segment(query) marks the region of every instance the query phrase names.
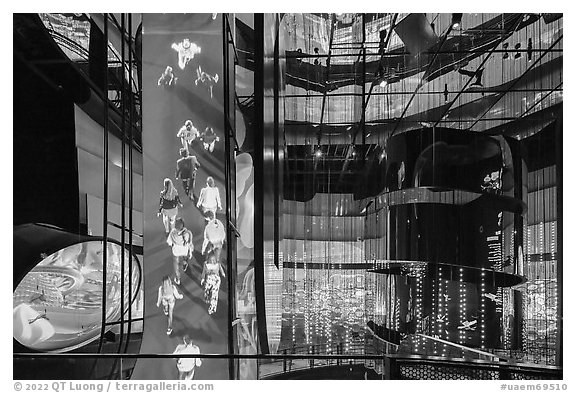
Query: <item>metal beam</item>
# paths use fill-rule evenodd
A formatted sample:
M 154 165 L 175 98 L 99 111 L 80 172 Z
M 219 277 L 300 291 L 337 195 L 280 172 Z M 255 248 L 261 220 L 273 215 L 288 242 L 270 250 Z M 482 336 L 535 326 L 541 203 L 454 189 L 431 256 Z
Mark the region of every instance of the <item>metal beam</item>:
M 484 58 L 483 60 L 477 68 L 476 73 L 481 70 L 484 65 L 491 57 L 498 46 L 507 38 L 513 33 L 522 21 L 520 17 L 514 26 L 509 33 L 502 35 L 499 41 L 490 51 Z M 442 114 L 434 124 L 435 128 L 439 123 L 439 121 L 443 119 L 448 113 L 454 104 L 476 76 L 471 76 L 467 81 L 460 91 L 449 104 L 444 110 Z M 513 84 L 517 83 L 515 81 Z M 492 105 L 490 108 L 494 107 Z
M 462 91 L 458 90 L 448 91 L 449 94 L 461 92 L 463 94 L 481 94 L 502 93 L 515 92 L 522 93 L 539 92 L 562 91 L 562 89 L 557 87 L 552 89 L 548 88 L 516 89 L 508 89 L 488 88 L 481 90 L 474 90 Z M 397 91 L 395 92 L 374 92 L 370 95 L 375 96 L 405 95 L 413 94 L 413 91 Z M 314 95 L 300 94 L 287 94 L 284 98 L 320 98 L 321 94 Z M 362 96 L 362 93 L 331 93 L 328 97 L 339 97 Z M 444 94 L 444 90 L 440 91 L 424 91 L 416 93 L 419 95 L 439 95 Z M 355 122 L 350 122 L 346 124 L 351 124 Z M 327 125 L 331 123 L 323 123 Z
M 108 110 L 109 106 L 106 98 L 104 108 L 103 152 L 103 213 L 103 247 L 102 260 L 103 264 L 102 273 L 104 278 L 103 281 L 103 285 L 105 285 L 107 274 L 107 264 L 108 260 L 107 245 L 108 228 L 107 224 L 108 218 L 108 176 L 109 154 L 109 141 Z M 106 323 L 107 315 L 105 290 L 102 297 L 101 324 L 101 328 L 97 352 L 101 352 L 103 344 L 104 336 L 106 329 Z M 107 14 L 104 14 L 104 45 L 107 54 L 108 44 L 108 23 Z M 107 85 L 108 81 L 108 72 L 105 72 L 104 77 L 104 84 Z M 105 67 L 108 67 L 107 61 L 108 59 L 106 55 L 105 60 Z
M 442 55 L 445 54 L 482 54 L 486 52 L 484 49 L 471 49 L 469 50 L 452 50 L 430 51 L 426 50 L 419 53 L 423 55 L 433 55 L 437 53 Z M 303 53 L 291 51 L 287 51 L 286 55 L 286 59 L 324 58 L 330 56 L 326 54 L 315 54 Z M 381 58 L 413 56 L 411 53 L 403 51 L 401 52 L 390 52 L 382 54 Z M 525 53 L 530 52 L 526 49 L 498 49 L 493 52 L 496 53 L 508 53 L 512 52 L 519 53 Z M 336 58 L 341 57 L 354 57 L 354 55 L 348 54 L 332 54 L 330 57 Z M 546 51 L 545 49 L 533 49 L 529 51 L 535 54 Z M 339 49 L 362 50 L 361 46 L 357 47 L 351 48 L 336 48 Z M 561 53 L 564 51 L 560 49 L 551 51 L 554 53 Z M 367 45 L 365 49 L 371 49 L 371 46 Z M 369 56 L 380 56 L 376 54 L 369 54 Z M 374 50 L 378 48 L 378 46 L 374 46 Z
M 366 123 L 365 120 L 366 109 L 373 91 L 374 84 L 372 83 L 365 101 L 363 99 L 363 104 L 360 122 L 359 121 L 359 126 L 354 131 L 352 136 L 351 145 L 354 146 L 358 132 L 360 127 L 365 128 Z M 389 44 L 399 14 L 395 13 L 391 22 L 389 32 L 387 35 L 382 51 L 380 55 L 385 54 Z M 347 168 L 350 161 L 352 157 L 352 149 L 348 149 L 345 161 L 342 168 L 342 173 L 338 181 L 338 182 L 342 181 L 344 172 Z M 380 64 L 383 58 L 381 55 L 379 62 Z M 365 79 L 365 73 L 364 76 Z
M 514 87 L 521 79 L 539 63 L 548 52 L 549 51 L 544 51 L 537 60 L 530 65 L 524 72 L 522 75 L 514 80 L 509 87 L 510 89 Z M 480 119 L 484 118 L 489 111 L 508 93 L 506 92 L 501 94 L 495 102 L 466 130 L 471 130 L 477 123 Z M 562 39 L 564 35 L 560 35 L 550 46 L 548 49 L 550 50 L 559 43 Z
M 428 65 L 418 85 L 409 100 L 407 104 L 406 104 L 400 117 L 396 120 L 394 128 L 388 138 L 393 137 L 397 130 L 400 123 L 404 117 L 407 111 L 413 100 L 421 88 L 424 84 L 424 76 L 426 76 L 432 67 L 439 55 L 440 51 L 442 47 L 445 43 L 449 35 L 452 30 L 452 26 L 449 27 L 444 35 L 443 34 L 442 40 L 437 50 L 436 50 L 432 59 Z

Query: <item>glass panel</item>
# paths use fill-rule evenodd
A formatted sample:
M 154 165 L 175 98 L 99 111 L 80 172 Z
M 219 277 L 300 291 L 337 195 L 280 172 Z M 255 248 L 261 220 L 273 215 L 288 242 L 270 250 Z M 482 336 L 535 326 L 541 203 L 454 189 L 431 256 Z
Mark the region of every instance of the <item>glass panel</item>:
M 84 345 L 99 337 L 102 321 L 102 287 L 106 286 L 106 322 L 113 322 L 119 319 L 121 310 L 120 276 L 121 272 L 121 246 L 108 242 L 108 261 L 106 282 L 102 280 L 103 268 L 102 241 L 93 241 L 70 246 L 46 257 L 24 277 L 15 290 L 13 296 L 13 323 L 14 338 L 29 348 L 42 351 L 68 351 Z M 132 280 L 133 286 L 131 292 L 128 286 L 128 261 L 125 262 L 125 279 L 124 309 L 128 306 L 130 293 L 135 293 L 140 281 L 140 269 L 136 258 L 133 263 Z
M 40 13 L 39 16 L 46 27 L 65 54 L 73 61 L 88 61 L 88 56 L 90 37 L 90 30 L 91 26 L 89 18 L 81 13 L 74 14 L 44 13 Z

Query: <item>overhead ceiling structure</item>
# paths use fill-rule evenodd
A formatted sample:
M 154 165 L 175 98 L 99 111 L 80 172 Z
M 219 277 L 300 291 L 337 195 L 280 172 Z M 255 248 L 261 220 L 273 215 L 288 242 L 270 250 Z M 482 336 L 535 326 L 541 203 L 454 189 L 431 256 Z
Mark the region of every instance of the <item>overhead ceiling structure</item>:
M 555 274 L 523 273 L 523 249 L 547 271 L 556 272 L 556 252 L 551 250 L 548 264 L 543 259 L 544 245 L 556 251 L 555 184 L 557 152 L 562 121 L 563 77 L 563 15 L 537 14 L 388 14 L 285 14 L 286 64 L 284 185 L 283 234 L 284 321 L 282 335 L 286 351 L 295 343 L 325 345 L 327 354 L 334 342 L 344 342 L 344 353 L 354 353 L 354 337 L 364 344 L 362 325 L 367 322 L 372 331 L 383 330 L 369 322 L 379 318 L 389 334 L 375 333 L 382 341 L 406 345 L 412 338 L 401 340 L 399 333 L 414 334 L 436 324 L 434 336 L 445 342 L 482 349 L 505 347 L 523 349 L 524 322 L 519 312 L 501 321 L 518 321 L 518 328 L 502 327 L 496 318 L 490 317 L 486 299 L 495 292 L 524 291 L 527 300 L 542 295 L 518 287 L 529 280 L 556 282 Z M 536 363 L 557 364 L 557 295 L 551 291 L 546 294 L 549 317 L 534 317 L 527 311 L 524 326 L 555 326 L 525 339 L 531 361 L 548 352 L 547 358 Z M 532 181 L 532 196 L 521 198 L 526 182 L 522 174 L 536 171 L 551 173 L 549 181 Z M 417 341 L 414 346 L 397 351 L 411 354 L 461 357 L 432 351 Z M 478 322 L 477 342 L 468 339 L 469 324 Z M 341 287 L 360 289 L 356 294 L 340 294 Z M 407 294 L 409 306 L 403 309 L 401 293 Z M 411 317 L 392 317 L 401 308 Z M 331 282 L 330 277 L 342 277 L 350 282 Z M 352 300 L 345 307 L 338 303 L 339 298 Z M 410 289 L 400 289 L 411 278 Z M 531 229 L 524 229 L 523 216 Z M 361 298 L 360 306 L 351 302 Z
M 355 193 L 358 198 L 365 196 L 366 192 L 358 192 L 356 179 L 371 168 L 378 169 L 370 161 L 386 154 L 386 140 L 393 135 L 418 128 L 443 127 L 508 136 L 521 139 L 533 134 L 554 121 L 562 102 L 563 86 L 562 68 L 563 32 L 562 14 L 285 14 L 282 19 L 287 31 L 285 118 L 285 129 L 287 148 L 287 176 L 301 182 L 306 182 L 312 172 L 316 173 L 313 180 L 317 192 Z M 303 190 L 293 186 L 287 197 L 309 198 Z
M 110 96 L 110 131 L 120 137 L 122 133 L 122 113 L 131 112 L 135 118 L 135 126 L 141 122 L 141 108 L 138 87 L 141 83 L 141 74 L 137 65 L 140 61 L 141 24 L 135 22 L 130 25 L 134 34 L 129 40 L 124 40 L 125 48 L 131 48 L 133 62 L 123 65 L 121 61 L 122 43 L 120 31 L 127 29 L 119 20 L 120 14 L 107 14 L 107 32 L 109 40 L 107 57 L 100 48 L 104 39 L 102 31 L 104 20 L 104 14 L 16 14 L 14 18 L 14 53 L 19 65 L 25 67 L 46 82 L 55 90 L 71 100 L 100 123 L 104 122 L 102 109 L 106 98 Z M 141 151 L 141 135 L 136 126 L 133 127 L 135 147 Z M 130 105 L 127 98 L 122 99 L 124 90 L 124 97 L 131 96 Z M 106 72 L 108 84 L 104 86 Z M 135 77 L 129 78 L 130 72 Z

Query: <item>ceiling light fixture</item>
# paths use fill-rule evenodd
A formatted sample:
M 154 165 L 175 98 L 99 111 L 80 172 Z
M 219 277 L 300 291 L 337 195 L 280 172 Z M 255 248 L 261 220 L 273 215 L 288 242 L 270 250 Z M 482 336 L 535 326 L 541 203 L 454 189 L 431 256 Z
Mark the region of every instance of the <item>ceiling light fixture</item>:
M 455 29 L 459 28 L 461 24 L 462 18 L 463 13 L 452 13 L 452 28 Z
M 385 30 L 381 30 L 379 33 L 380 38 L 379 45 L 379 50 L 378 52 L 381 57 L 384 53 L 386 49 L 386 43 L 387 31 Z
M 515 48 L 517 51 L 517 52 L 514 57 L 516 59 L 522 58 L 521 57 L 521 52 L 519 51 L 521 48 L 521 43 L 517 43 L 515 46 Z
M 503 59 L 507 59 L 509 56 L 509 54 L 507 50 L 508 50 L 509 44 L 509 43 L 505 42 L 507 43 L 503 43 L 503 50 L 505 50 L 506 51 L 503 56 Z

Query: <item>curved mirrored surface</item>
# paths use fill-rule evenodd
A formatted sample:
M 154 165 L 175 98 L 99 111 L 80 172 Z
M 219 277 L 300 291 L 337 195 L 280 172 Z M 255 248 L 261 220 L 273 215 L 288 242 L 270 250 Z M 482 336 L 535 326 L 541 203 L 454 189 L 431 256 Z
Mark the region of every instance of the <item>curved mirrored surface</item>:
M 102 321 L 103 287 L 105 287 L 106 318 L 108 322 L 117 321 L 121 312 L 121 257 L 122 247 L 118 244 L 107 242 L 107 266 L 105 285 L 103 285 L 103 241 L 89 241 L 67 247 L 47 256 L 26 275 L 18 285 L 13 294 L 13 335 L 16 340 L 27 347 L 35 350 L 63 352 L 80 347 L 97 338 L 100 332 Z M 133 258 L 132 269 L 132 291 L 129 287 L 129 252 L 125 251 L 124 278 L 125 282 L 124 301 L 125 311 L 129 302 L 130 294 L 135 297 L 140 279 L 140 268 L 137 259 Z

